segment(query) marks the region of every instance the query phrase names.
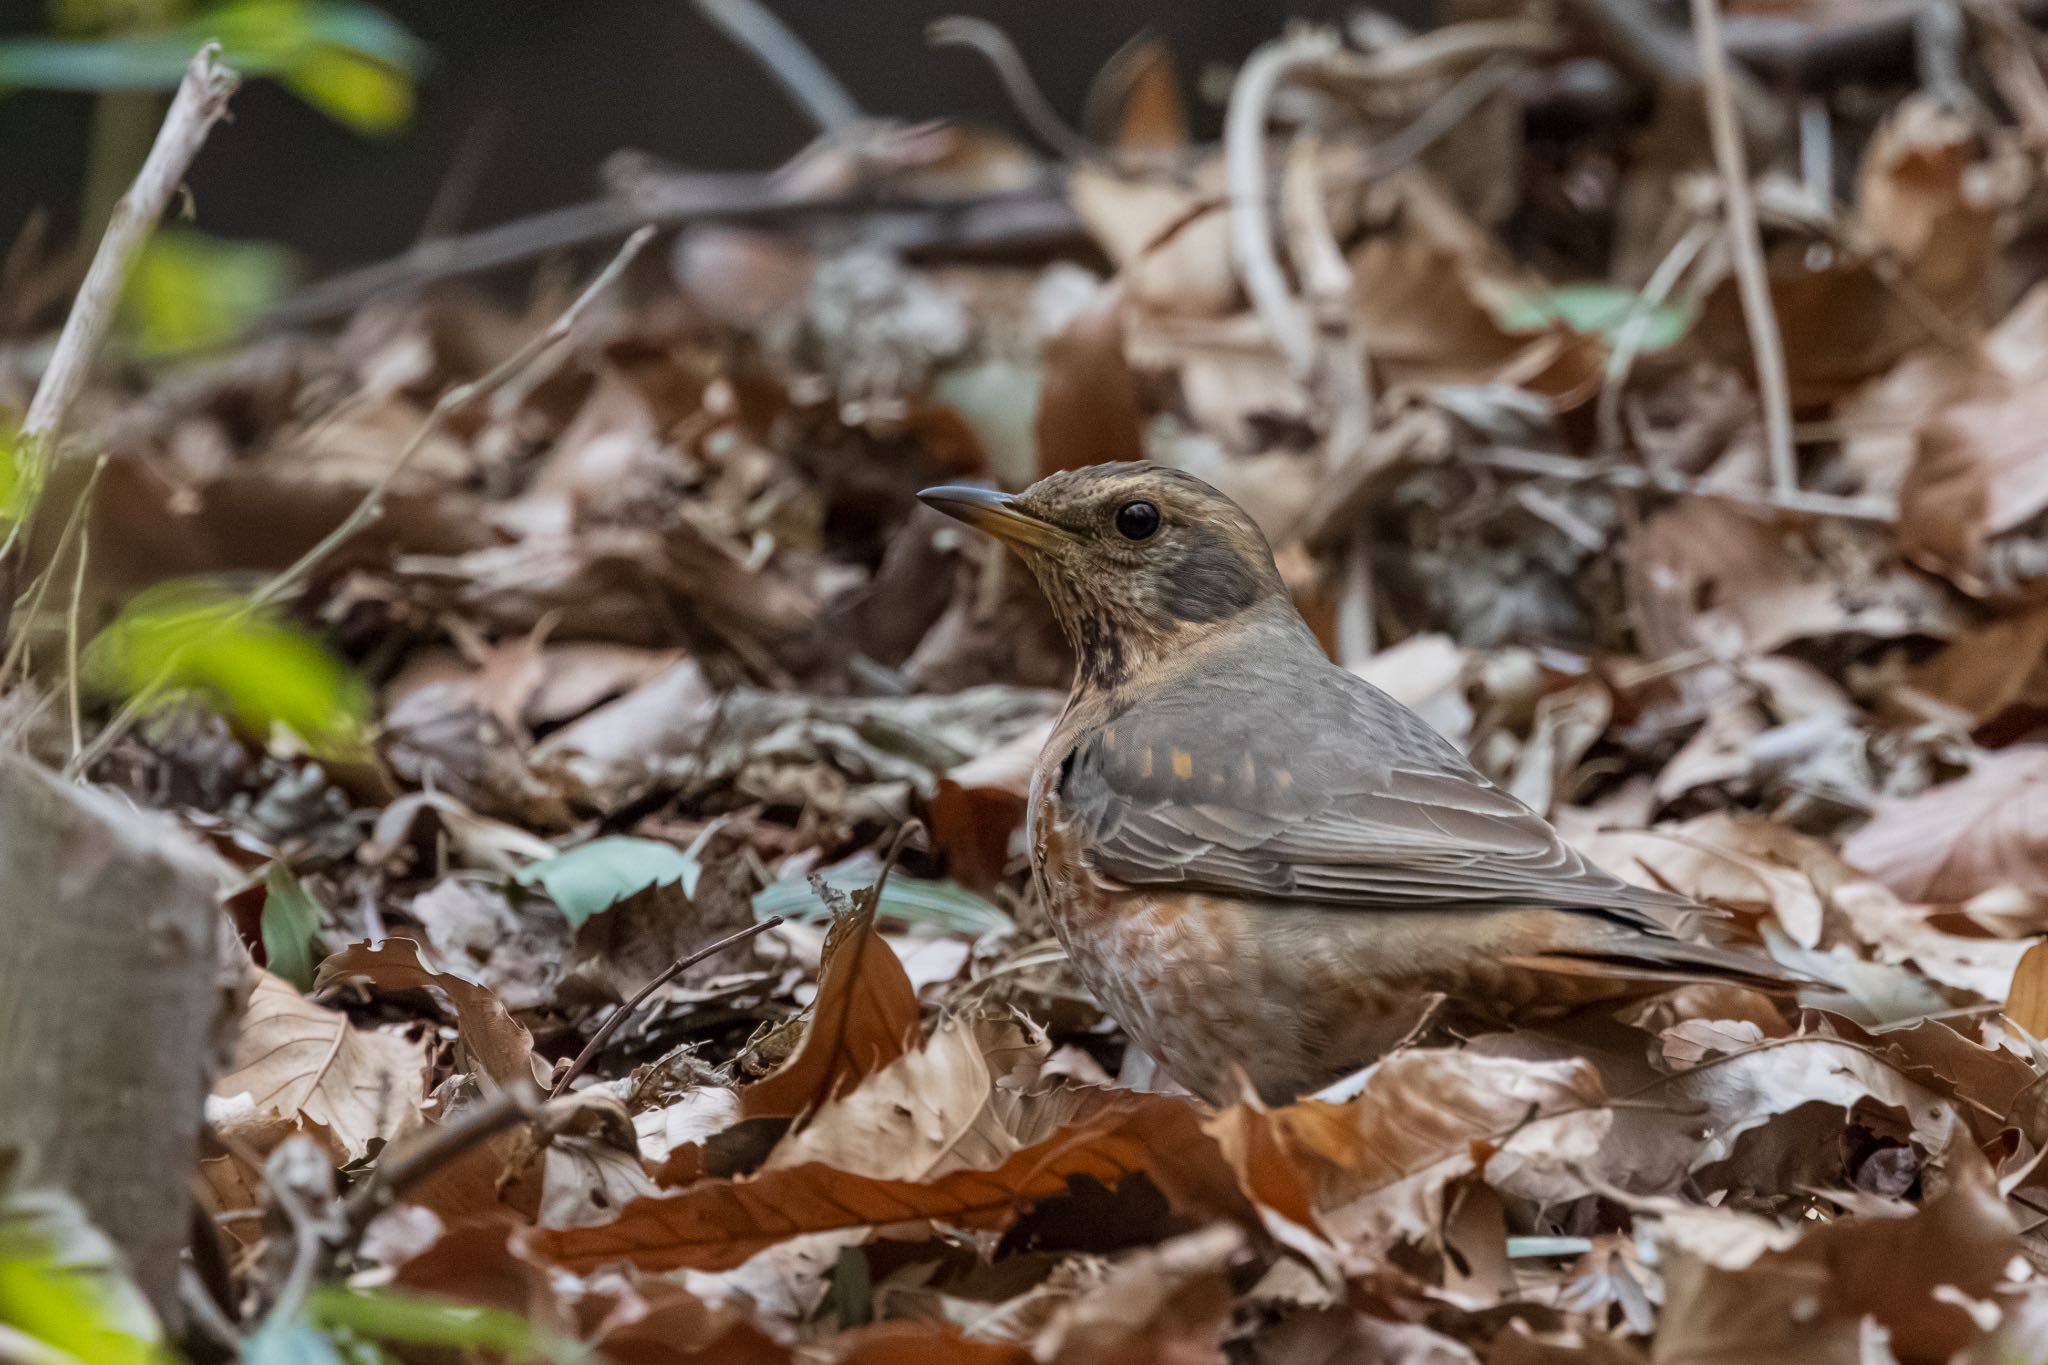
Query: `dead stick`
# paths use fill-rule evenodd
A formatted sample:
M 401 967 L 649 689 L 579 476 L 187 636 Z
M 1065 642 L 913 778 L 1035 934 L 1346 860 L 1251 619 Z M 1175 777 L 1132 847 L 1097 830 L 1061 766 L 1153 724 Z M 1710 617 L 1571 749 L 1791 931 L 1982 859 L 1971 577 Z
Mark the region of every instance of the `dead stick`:
M 630 999 L 611 1015 L 580 1051 L 551 1089 L 549 1100 L 559 1098 L 596 1058 L 627 1018 L 631 1017 L 652 994 L 684 971 L 723 950 L 782 924 L 785 918 L 777 915 L 740 930 L 675 961 L 644 986 Z
M 208 43 L 193 57 L 147 158 L 128 191 L 119 199 L 31 402 L 21 432 L 50 450 L 56 441 L 109 330 L 135 262 L 212 127 L 226 113 L 227 101 L 240 82 L 235 72 L 220 62 L 219 44 Z
M 1765 443 L 1775 491 L 1781 495 L 1793 493 L 1798 487 L 1789 388 L 1782 337 L 1772 304 L 1755 203 L 1751 191 L 1742 136 L 1737 122 L 1729 60 L 1720 30 L 1718 0 L 1691 0 L 1702 78 L 1703 97 L 1715 159 L 1722 181 L 1730 250 L 1763 409 Z
M 1311 321 L 1293 295 L 1277 257 L 1269 217 L 1270 194 L 1267 185 L 1267 123 L 1274 94 L 1296 69 L 1328 59 L 1338 50 L 1335 38 L 1327 33 L 1313 32 L 1265 44 L 1248 57 L 1232 90 L 1225 121 L 1226 182 L 1233 253 L 1243 286 L 1260 320 L 1299 380 L 1313 377 L 1319 352 Z

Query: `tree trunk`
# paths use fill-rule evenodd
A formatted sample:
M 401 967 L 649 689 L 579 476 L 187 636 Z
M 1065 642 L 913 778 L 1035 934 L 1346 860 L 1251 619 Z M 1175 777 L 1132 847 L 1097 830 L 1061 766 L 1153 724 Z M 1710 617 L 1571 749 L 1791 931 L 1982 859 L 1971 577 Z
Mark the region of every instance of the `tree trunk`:
M 60 1186 L 76 1196 L 127 1255 L 138 1285 L 167 1321 L 176 1322 L 177 1261 L 188 1232 L 189 1184 L 212 1057 L 210 1034 L 215 1015 L 219 884 L 207 853 L 168 822 L 99 791 L 66 784 L 25 758 L 0 758 L 0 1097 L 0 1147 L 17 1149 L 25 1183 Z

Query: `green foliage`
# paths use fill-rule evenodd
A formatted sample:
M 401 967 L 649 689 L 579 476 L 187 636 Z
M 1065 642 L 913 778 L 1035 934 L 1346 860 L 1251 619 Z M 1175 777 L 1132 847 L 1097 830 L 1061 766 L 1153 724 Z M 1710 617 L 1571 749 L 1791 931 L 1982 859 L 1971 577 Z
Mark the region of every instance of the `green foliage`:
M 246 76 L 275 77 L 334 119 L 365 133 L 388 133 L 403 126 L 413 110 L 413 80 L 425 61 L 425 48 L 401 26 L 374 7 L 351 0 L 228 0 L 180 23 L 139 32 L 92 38 L 21 38 L 0 42 L 0 93 L 11 87 L 92 91 L 174 88 L 193 54 L 204 42 L 219 41 L 227 63 Z
M 141 254 L 128 283 L 124 305 L 142 354 L 155 355 L 214 346 L 233 340 L 284 293 L 295 275 L 295 259 L 287 248 L 267 243 L 226 241 L 191 229 L 166 227 L 154 235 Z
M 0 1192 L 0 1324 L 85 1365 L 151 1365 L 169 1360 L 157 1321 L 122 1269 L 117 1252 L 70 1196 L 54 1191 Z
M 682 850 L 655 840 L 623 836 L 597 839 L 552 858 L 531 864 L 516 875 L 520 884 L 540 886 L 575 927 L 651 886 L 679 883 L 686 897 L 694 895 L 701 871 L 696 849 Z
M 450 1350 L 490 1352 L 509 1361 L 575 1360 L 579 1354 L 572 1345 L 553 1341 L 517 1315 L 501 1310 L 388 1291 L 357 1291 L 329 1286 L 309 1296 L 305 1322 L 331 1336 Z
M 12 419 L 0 413 L 0 533 L 5 533 L 19 524 L 33 507 L 42 482 L 42 464 L 35 456 L 33 444 L 23 436 Z
M 1013 928 L 1012 920 L 995 904 L 950 880 L 935 881 L 892 873 L 883 889 L 876 914 L 903 923 L 928 924 L 946 931 L 976 935 Z M 788 878 L 765 887 L 755 895 L 751 904 L 757 920 L 779 914 L 794 920 L 819 920 L 833 913 L 821 903 L 805 878 Z M 869 861 L 853 860 L 820 874 L 827 889 L 848 895 L 874 885 L 877 868 Z
M 357 750 L 369 722 L 368 692 L 350 669 L 313 635 L 266 610 L 251 610 L 246 600 L 207 582 L 183 581 L 161 585 L 138 595 L 88 647 L 83 664 L 84 681 L 98 693 L 126 698 L 159 696 L 166 690 L 198 693 L 249 734 L 263 739 L 280 726 L 320 753 L 342 757 Z
M 1510 332 L 1538 331 L 1558 321 L 1576 332 L 1599 335 L 1610 341 L 1617 339 L 1638 304 L 1639 295 L 1629 288 L 1605 283 L 1578 283 L 1518 294 L 1499 310 L 1497 321 Z M 1646 353 L 1666 349 L 1681 339 L 1694 321 L 1691 309 L 1667 302 L 1648 310 L 1639 325 L 1638 349 Z
M 304 991 L 311 991 L 320 958 L 319 934 L 326 917 L 324 908 L 305 888 L 286 863 L 273 860 L 266 874 L 266 900 L 259 924 L 269 970 Z

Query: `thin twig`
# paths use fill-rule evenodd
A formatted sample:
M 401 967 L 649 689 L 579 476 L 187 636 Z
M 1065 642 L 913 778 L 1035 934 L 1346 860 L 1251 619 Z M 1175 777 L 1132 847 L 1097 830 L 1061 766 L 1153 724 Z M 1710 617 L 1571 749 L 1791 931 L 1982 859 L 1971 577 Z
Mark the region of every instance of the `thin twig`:
M 1301 133 L 1291 147 L 1283 179 L 1283 211 L 1288 227 L 1288 243 L 1316 329 L 1320 353 L 1316 368 L 1316 384 L 1330 420 L 1325 442 L 1327 467 L 1335 471 L 1363 455 L 1372 432 L 1374 399 L 1368 339 L 1355 300 L 1355 280 L 1327 216 L 1327 190 L 1321 173 L 1322 143 L 1314 134 Z M 1335 641 L 1338 661 L 1348 667 L 1364 663 L 1375 651 L 1370 548 L 1362 520 L 1343 544 L 1336 600 Z
M 221 624 L 232 627 L 295 589 L 333 552 L 380 517 L 386 492 L 449 417 L 515 375 L 551 346 L 566 338 L 584 313 L 623 274 L 654 234 L 653 227 L 643 227 L 634 233 L 601 272 L 556 320 L 479 379 L 457 386 L 443 394 L 390 465 L 337 527 L 261 588 Z M 74 777 L 89 770 L 159 696 L 181 655 L 175 653 L 155 679 L 131 696 L 92 742 L 67 765 L 65 773 Z
M 973 51 L 986 60 L 1025 126 L 1052 150 L 1070 162 L 1104 161 L 1104 153 L 1074 128 L 1055 109 L 1029 71 L 1029 67 L 1011 39 L 1000 27 L 984 19 L 968 16 L 948 16 L 931 21 L 926 28 L 926 42 L 933 47 L 960 47 Z
M 579 1052 L 550 1090 L 549 1100 L 559 1098 L 596 1058 L 624 1022 L 655 992 L 684 971 L 725 949 L 783 924 L 784 916 L 776 915 L 742 929 L 675 961 L 645 985 L 611 1015 Z
M 1314 374 L 1319 350 L 1310 318 L 1295 299 L 1276 255 L 1270 223 L 1267 160 L 1267 126 L 1272 101 L 1279 88 L 1296 69 L 1328 59 L 1339 49 L 1334 36 L 1318 30 L 1271 42 L 1254 51 L 1244 64 L 1233 87 L 1225 119 L 1226 182 L 1233 249 L 1240 277 L 1252 306 L 1297 378 L 1308 381 Z
M 1394 134 L 1368 149 L 1358 180 L 1369 181 L 1385 177 L 1413 162 L 1488 100 L 1511 83 L 1524 69 L 1524 64 L 1514 56 L 1503 54 L 1491 57 L 1455 81 Z
M 822 134 L 837 133 L 865 118 L 857 102 L 810 48 L 758 0 L 694 0 L 699 11 L 749 54 L 771 75 Z
M 1620 450 L 1624 446 L 1620 407 L 1632 367 L 1654 315 L 1713 236 L 1714 225 L 1703 220 L 1693 223 L 1655 267 L 1618 328 L 1604 367 L 1602 386 L 1596 400 L 1596 427 L 1598 447 L 1605 450 Z
M 82 527 L 98 483 L 108 463 L 108 456 L 101 454 L 80 493 L 74 501 L 54 546 L 48 563 L 14 605 L 12 618 L 23 623 L 10 640 L 4 659 L 0 659 L 0 689 L 7 687 L 26 657 L 34 620 L 40 613 L 58 565 L 62 563 L 69 549 L 71 539 Z
M 23 421 L 22 434 L 41 443 L 46 453 L 53 449 L 115 316 L 131 269 L 215 122 L 222 117 L 240 78 L 220 60 L 220 45 L 209 42 L 192 59 L 148 155 L 130 188 L 118 201 Z
M 1703 97 L 1714 156 L 1721 179 L 1731 256 L 1755 367 L 1763 414 L 1765 444 L 1774 487 L 1781 496 L 1797 490 L 1790 396 L 1782 338 L 1770 295 L 1768 274 L 1734 101 L 1728 56 L 1721 35 L 1718 0 L 1690 0 L 1699 55 Z
M 79 660 L 80 620 L 90 545 L 89 522 L 81 523 L 72 584 L 72 593 L 66 616 L 65 651 L 65 685 L 72 757 L 76 757 L 83 749 L 83 730 L 81 713 Z
M 1609 461 L 1591 460 L 1511 447 L 1493 446 L 1461 451 L 1457 458 L 1472 464 L 1572 482 L 1599 482 L 1622 488 L 1644 489 L 1668 494 L 1706 498 L 1757 508 L 1811 516 L 1890 525 L 1897 521 L 1897 506 L 1891 499 L 1827 494 L 1796 489 L 1744 488 Z
M 384 498 L 392 485 L 449 417 L 519 374 L 549 348 L 568 337 L 585 312 L 621 277 L 655 233 L 650 226 L 638 229 L 576 299 L 546 329 L 525 341 L 515 352 L 480 378 L 454 387 L 443 394 L 391 464 L 366 493 L 347 518 L 250 598 L 252 610 L 276 601 L 295 589 L 326 557 L 382 515 Z

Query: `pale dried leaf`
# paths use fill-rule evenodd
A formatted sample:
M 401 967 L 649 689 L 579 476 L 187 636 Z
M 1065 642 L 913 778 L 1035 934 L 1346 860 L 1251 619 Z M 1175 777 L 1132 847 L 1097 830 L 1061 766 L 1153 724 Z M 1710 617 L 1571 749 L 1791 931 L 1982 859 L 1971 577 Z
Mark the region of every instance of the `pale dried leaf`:
M 343 1013 L 310 1002 L 287 983 L 265 972 L 259 978 L 237 1030 L 230 1071 L 215 1083 L 212 1094 L 228 1101 L 246 1095 L 255 1112 L 270 1110 L 324 1128 L 341 1160 L 364 1157 L 373 1142 L 388 1141 L 421 1126 L 420 1107 L 427 1066 L 426 1046 L 387 1030 L 357 1029 Z

